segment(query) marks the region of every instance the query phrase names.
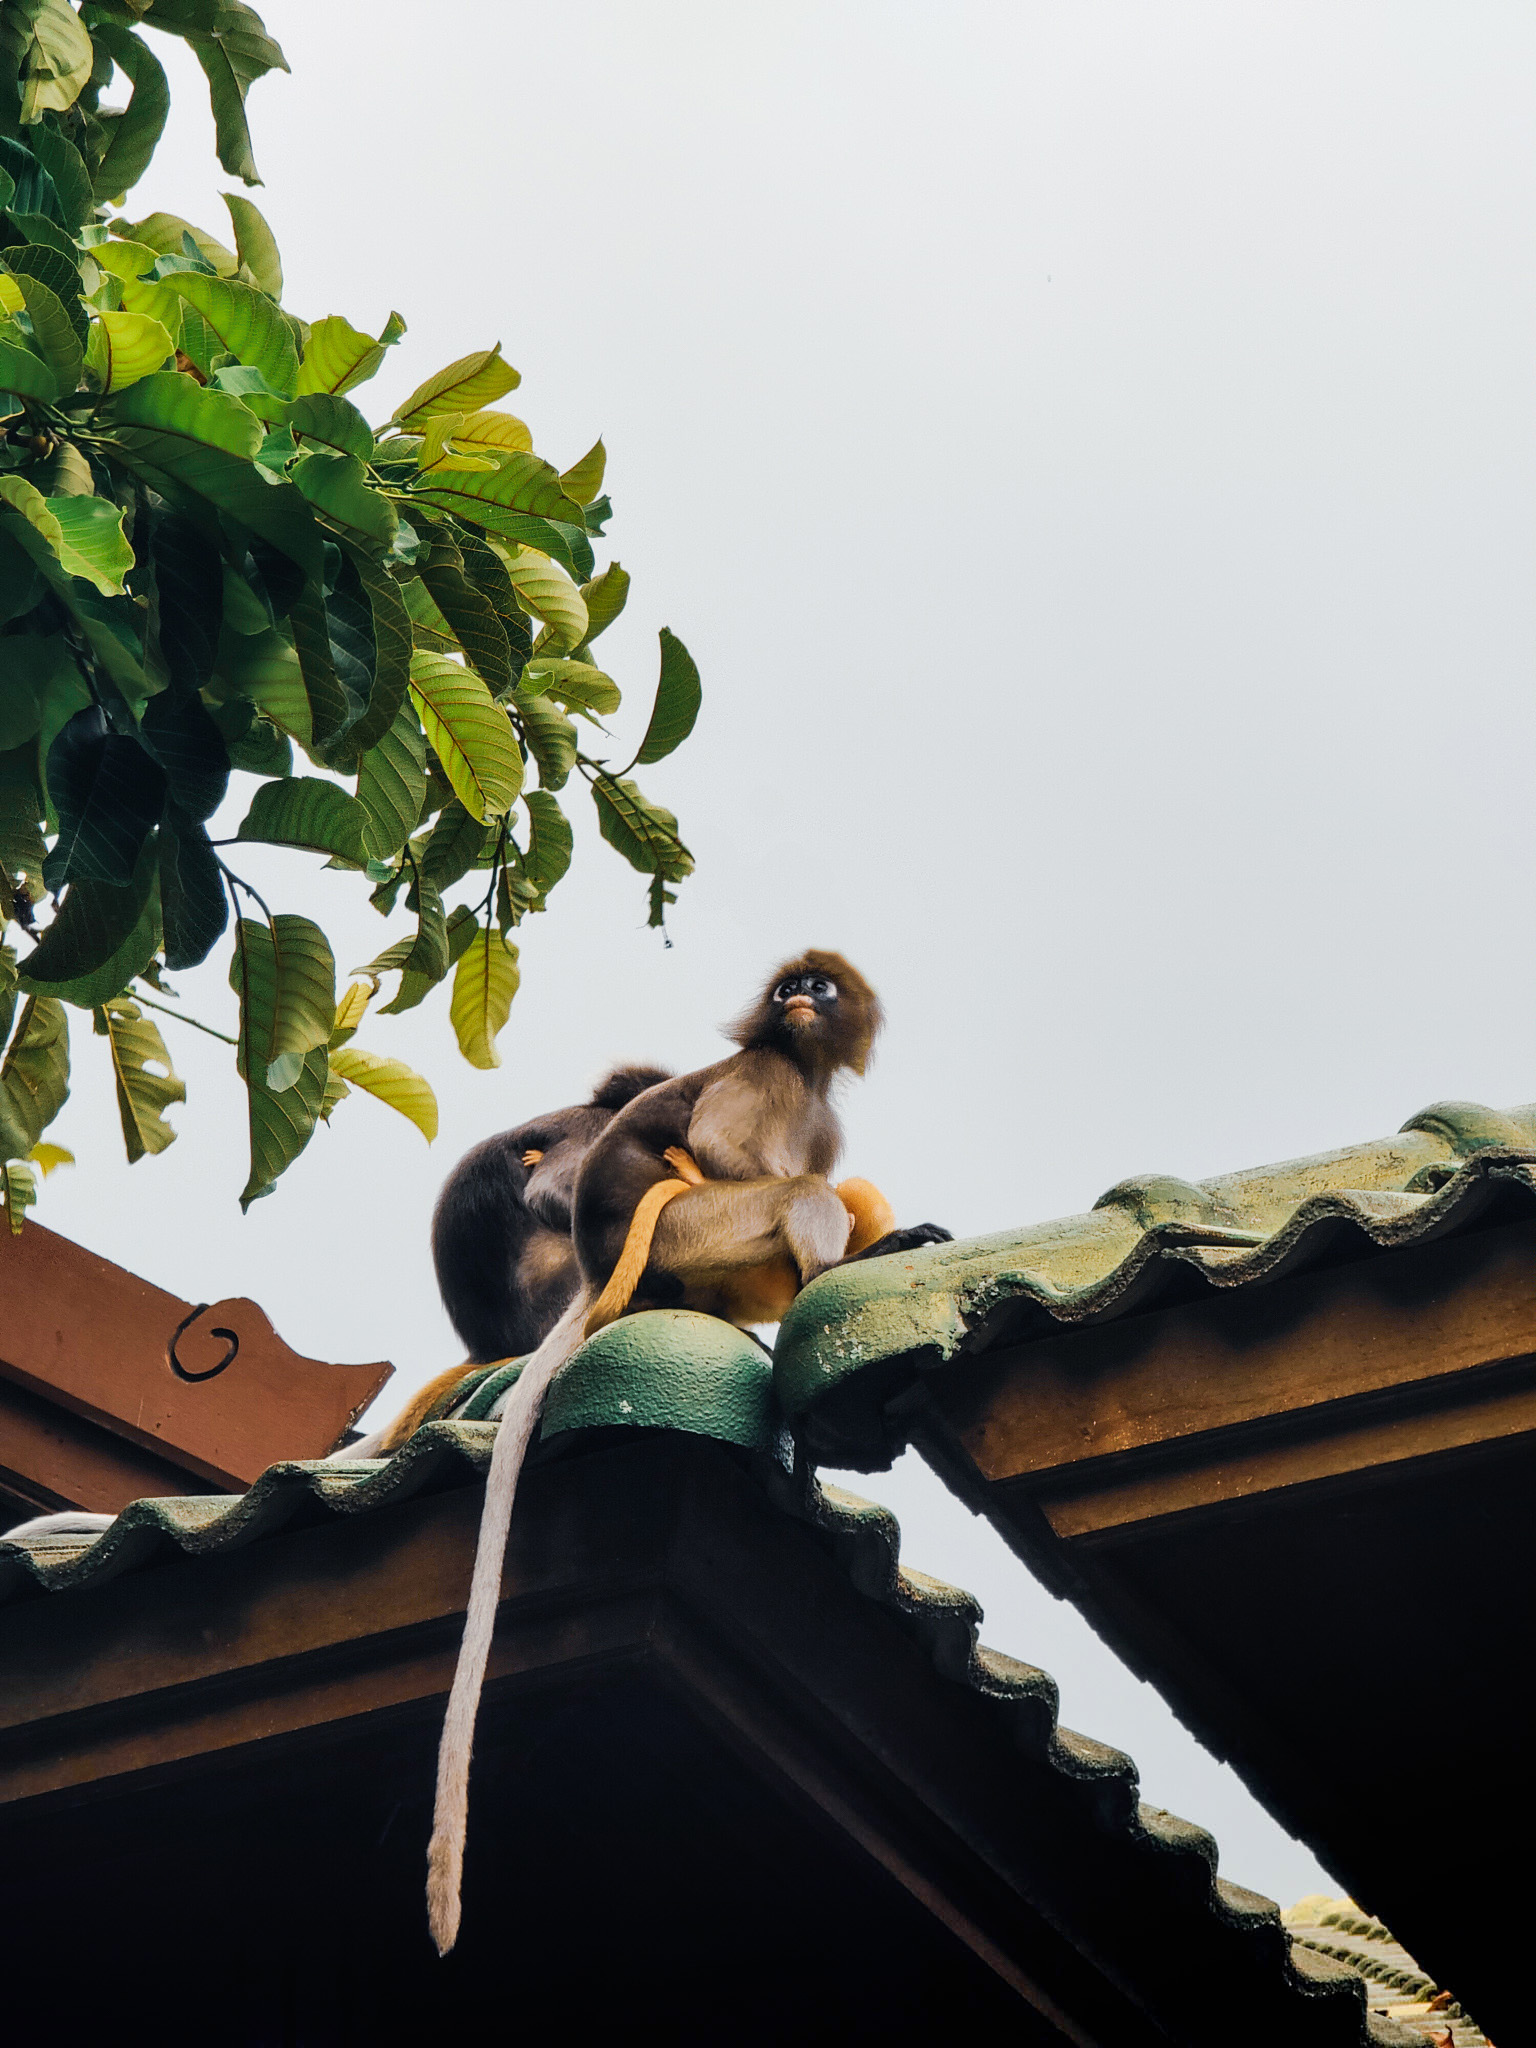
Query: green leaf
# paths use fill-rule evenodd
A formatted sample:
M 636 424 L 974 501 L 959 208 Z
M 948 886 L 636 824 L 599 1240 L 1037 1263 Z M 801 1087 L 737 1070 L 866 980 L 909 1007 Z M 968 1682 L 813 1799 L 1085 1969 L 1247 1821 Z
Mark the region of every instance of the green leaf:
M 600 773 L 592 785 L 602 836 L 640 872 L 659 876 L 668 881 L 678 881 L 693 871 L 693 859 L 678 837 L 676 817 L 670 812 L 647 799 L 632 781 Z
M 684 644 L 665 627 L 660 632 L 660 676 L 653 712 L 635 763 L 647 766 L 668 756 L 690 735 L 701 705 L 701 685 L 698 671 Z
M 365 418 L 350 402 L 326 392 L 314 392 L 293 399 L 286 408 L 287 423 L 301 439 L 367 462 L 373 457 L 374 433 Z
M 93 216 L 93 203 L 90 176 L 80 152 L 59 128 L 44 121 L 35 127 L 27 139 L 27 145 L 51 179 L 59 201 L 61 219 L 71 235 L 79 233 Z
M 221 937 L 228 921 L 228 904 L 219 862 L 203 825 L 179 813 L 175 805 L 168 805 L 160 826 L 160 864 L 164 957 L 167 967 L 177 971 L 201 964 Z
M 295 1086 L 309 1054 L 326 1046 L 333 1026 L 336 1006 L 334 957 L 324 934 L 310 919 L 291 914 L 278 914 L 268 925 L 245 917 L 237 922 L 237 944 L 230 968 L 231 984 L 242 1001 L 237 1066 L 243 1078 L 255 1080 L 277 1094 Z
M 25 964 L 22 988 L 92 1010 L 122 991 L 149 966 L 159 947 L 161 935 L 160 893 L 154 841 L 147 843 L 131 884 L 125 887 L 92 880 L 73 881 L 58 913 Z
M 59 819 L 59 838 L 44 864 L 44 880 L 55 893 L 71 880 L 89 879 L 122 885 L 130 884 L 144 845 L 160 814 L 166 791 L 165 772 L 135 738 L 108 730 L 103 713 L 93 705 L 72 718 L 53 741 L 47 757 L 48 788 Z
M 226 794 L 231 763 L 222 734 L 196 690 L 172 687 L 149 700 L 139 724 L 142 737 L 167 773 L 172 797 L 190 820 L 206 820 L 218 807 Z
M 266 293 L 239 280 L 211 277 L 197 271 L 171 273 L 163 283 L 192 305 L 225 349 L 242 363 L 258 369 L 271 390 L 289 397 L 294 393 L 298 374 L 298 357 L 292 331 L 282 312 Z
M 390 859 L 405 842 L 419 819 L 427 785 L 427 742 L 414 705 L 406 701 L 382 740 L 362 754 L 358 770 L 357 797 L 369 820 L 363 835 L 364 852 L 371 858 Z
M 160 321 L 144 313 L 104 310 L 97 313 L 92 324 L 86 359 L 104 394 L 119 392 L 163 369 L 175 351 L 172 335 Z
M 618 709 L 621 700 L 619 688 L 607 674 L 587 662 L 560 658 L 532 660 L 528 665 L 522 686 L 533 694 L 551 698 L 569 708 L 609 715 Z
M 113 201 L 128 191 L 145 172 L 163 132 L 170 108 L 169 86 L 164 71 L 141 37 L 112 23 L 94 22 L 91 34 L 130 81 L 132 90 L 127 108 L 121 111 L 98 108 L 96 115 L 108 138 L 92 179 L 92 195 L 99 201 Z
M 165 1150 L 178 1135 L 163 1115 L 168 1105 L 186 1101 L 186 1085 L 175 1073 L 161 1033 L 135 1002 L 125 997 L 114 999 L 96 1011 L 96 1030 L 109 1039 L 115 1075 L 119 1110 L 126 1151 L 130 1163 Z
M 524 697 L 520 694 L 514 700 L 515 711 L 526 743 L 538 766 L 541 788 L 555 790 L 564 786 L 575 763 L 578 751 L 578 738 L 574 725 L 548 698 L 536 695 Z
M 0 927 L 14 915 L 19 899 L 31 903 L 40 901 L 44 893 L 41 869 L 45 851 L 36 789 L 31 778 L 12 780 L 8 773 L 0 783 Z M 8 768 L 17 762 L 13 754 L 11 763 L 2 764 Z M 6 956 L 0 949 L 0 962 Z M 0 1028 L 0 1043 L 5 1033 Z
M 563 529 L 580 520 L 580 510 L 565 495 L 558 475 L 549 464 L 531 453 L 511 453 L 490 472 L 438 472 L 426 475 L 405 502 L 427 504 L 508 539 L 530 544 L 575 570 L 570 538 Z
M 475 912 L 461 905 L 448 916 L 446 927 L 446 966 L 435 953 L 436 941 L 429 927 L 431 916 L 430 907 L 416 934 L 395 943 L 367 966 L 353 971 L 373 977 L 395 970 L 403 970 L 401 986 L 393 1000 L 384 1006 L 379 1014 L 400 1014 L 418 1005 L 462 955 L 478 930 Z M 433 972 L 424 972 L 411 964 L 422 947 L 432 949 L 427 956 Z M 426 901 L 429 907 L 436 893 L 428 884 Z
M 272 69 L 289 69 L 279 45 L 267 35 L 261 17 L 241 0 L 213 0 L 211 7 L 197 9 L 197 18 L 210 17 L 213 25 L 207 33 L 183 33 L 208 77 L 218 159 L 225 170 L 253 186 L 262 182 L 255 166 L 244 102 L 250 84 Z
M 403 1062 L 348 1045 L 330 1051 L 330 1072 L 385 1103 L 413 1123 L 430 1143 L 438 1133 L 438 1106 L 434 1092 L 427 1081 Z
M 64 568 L 74 575 L 86 577 L 104 597 L 123 594 L 127 572 L 134 566 L 134 554 L 123 528 L 124 508 L 108 500 L 91 495 L 53 496 L 48 502 L 51 513 L 60 529 L 59 557 Z
M 504 815 L 519 795 L 523 778 L 523 763 L 506 715 L 494 702 L 484 683 L 469 669 L 445 656 L 419 653 L 412 658 L 410 690 L 428 740 L 441 763 L 454 792 L 473 817 L 483 820 Z
M 406 700 L 411 652 L 411 627 L 398 584 L 387 568 L 364 554 L 351 557 L 371 613 L 373 644 L 373 684 L 366 709 L 346 736 L 347 744 L 360 755 L 380 742 L 392 726 Z
M 581 595 L 586 607 L 588 619 L 585 641 L 595 640 L 622 612 L 626 603 L 631 581 L 629 574 L 616 561 L 609 564 L 600 576 L 582 587 Z
M 457 966 L 450 1003 L 450 1016 L 463 1057 L 472 1065 L 486 1071 L 502 1064 L 495 1040 L 506 1023 L 520 983 L 519 950 L 491 924 L 478 930 Z
M 61 298 L 37 278 L 22 274 L 16 280 L 23 297 L 32 327 L 33 343 L 56 373 L 61 393 L 72 393 L 79 385 L 84 359 L 84 339 L 87 323 L 82 308 L 78 327 Z
M 292 735 L 308 751 L 313 739 L 311 713 L 302 670 L 294 646 L 273 627 L 252 635 L 238 634 L 226 625 L 219 639 L 218 673 L 231 688 L 255 705 L 283 731 Z
M 298 777 L 264 784 L 255 794 L 249 811 L 237 829 L 236 837 L 243 841 L 259 841 L 328 854 L 360 867 L 365 863 L 364 836 L 371 824 L 366 806 L 331 782 L 311 777 Z
M 239 261 L 235 253 L 209 233 L 180 217 L 163 211 L 156 211 L 137 223 L 114 220 L 108 229 L 112 236 L 124 238 L 151 248 L 157 255 L 179 260 L 185 256 L 185 239 L 189 235 L 201 258 L 220 276 L 231 276 L 238 270 Z
M 530 821 L 529 842 L 524 858 L 524 867 L 542 902 L 570 868 L 574 839 L 571 827 L 554 796 L 541 790 L 525 794 L 523 799 Z
M 362 462 L 353 454 L 317 451 L 302 456 L 290 471 L 291 480 L 315 508 L 350 535 L 386 553 L 392 545 L 399 517 L 389 500 L 367 484 Z
M 16 1237 L 21 1234 L 27 1209 L 35 1204 L 37 1197 L 36 1178 L 32 1167 L 25 1163 L 11 1162 L 0 1166 L 0 1194 L 11 1234 Z
M 226 193 L 221 195 L 229 212 L 236 239 L 236 249 L 242 263 L 250 272 L 258 287 L 272 298 L 280 301 L 283 289 L 283 277 L 279 250 L 271 228 L 253 202 L 240 195 Z
M 231 514 L 318 580 L 323 566 L 321 534 L 301 494 L 289 484 L 272 482 L 253 462 L 262 439 L 260 423 L 238 398 L 200 385 L 191 377 L 175 371 L 152 374 L 106 402 L 99 418 L 126 462 L 155 485 L 162 474 Z
M 495 841 L 496 828 L 473 818 L 455 798 L 443 807 L 423 845 L 419 839 L 415 843 L 418 873 L 441 890 L 449 887 L 478 864 Z
M 70 1063 L 67 1015 L 61 1003 L 49 996 L 32 996 L 26 1004 L 0 1073 L 0 1153 L 24 1159 L 57 1115 L 69 1096 Z
M 46 111 L 61 112 L 71 107 L 89 82 L 95 58 L 91 38 L 67 0 L 31 0 L 28 6 L 15 10 L 21 16 L 20 117 L 23 124 L 37 123 Z
M 122 508 L 100 499 L 66 495 L 47 499 L 28 481 L 16 474 L 0 475 L 0 503 L 18 512 L 68 574 L 83 576 L 106 596 L 120 591 L 126 570 L 133 565 L 132 552 L 122 530 Z M 23 541 L 38 560 L 39 556 L 25 534 Z
M 22 398 L 54 403 L 61 395 L 59 380 L 53 369 L 20 341 L 19 331 L 7 323 L 7 331 L 0 331 L 0 387 Z
M 520 384 L 520 374 L 500 358 L 500 344 L 459 359 L 419 386 L 392 417 L 404 430 L 420 430 L 426 420 L 439 413 L 469 414 L 490 404 Z
M 301 1153 L 312 1136 L 325 1098 L 328 1075 L 328 1053 L 322 1049 L 307 1054 L 292 1085 L 280 1091 L 271 1090 L 258 1080 L 247 1080 L 251 1164 L 249 1176 L 239 1200 L 243 1212 L 253 1201 L 271 1193 L 277 1180 Z
M 561 481 L 567 496 L 584 508 L 597 499 L 602 490 L 606 466 L 606 451 L 600 438 L 579 461 L 561 475 Z
M 492 602 L 463 572 L 462 557 L 451 545 L 442 550 L 437 549 L 422 570 L 420 579 L 468 660 L 494 694 L 511 687 L 514 676 L 509 638 Z
M 588 612 L 581 592 L 559 568 L 544 556 L 528 548 L 507 551 L 502 555 L 509 579 L 525 607 L 550 626 L 554 652 L 575 647 L 589 637 Z
M 386 349 L 394 344 L 405 331 L 405 324 L 398 314 L 392 314 L 383 334 L 376 340 L 360 333 L 340 316 L 327 316 L 311 326 L 295 388 L 298 394 L 327 393 L 340 395 L 372 377 L 383 362 Z
M 169 333 L 174 344 L 179 341 L 186 304 L 179 296 L 148 276 L 157 263 L 156 253 L 145 244 L 124 240 L 113 240 L 93 247 L 89 254 L 99 267 L 116 280 L 122 303 L 119 310 L 148 316 L 158 321 Z

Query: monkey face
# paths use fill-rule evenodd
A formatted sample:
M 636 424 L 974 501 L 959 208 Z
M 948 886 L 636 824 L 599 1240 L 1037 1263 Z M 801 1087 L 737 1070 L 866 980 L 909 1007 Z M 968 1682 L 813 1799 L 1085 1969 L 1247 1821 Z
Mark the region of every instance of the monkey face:
M 827 974 L 814 971 L 802 971 L 785 976 L 772 990 L 771 1002 L 780 1014 L 784 1026 L 797 1032 L 816 1027 L 835 1013 L 838 1000 L 837 983 Z
M 758 1001 L 732 1027 L 731 1034 L 741 1046 L 773 1045 L 824 1075 L 842 1066 L 862 1073 L 881 1020 L 880 1004 L 869 984 L 841 954 L 814 949 L 784 964 L 768 983 Z

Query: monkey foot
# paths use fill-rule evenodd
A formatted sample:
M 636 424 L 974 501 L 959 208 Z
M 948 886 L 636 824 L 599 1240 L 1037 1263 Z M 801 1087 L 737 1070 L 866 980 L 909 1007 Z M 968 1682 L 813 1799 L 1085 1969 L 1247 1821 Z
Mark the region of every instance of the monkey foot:
M 953 1233 L 933 1223 L 919 1225 L 893 1231 L 841 1263 L 851 1263 L 908 1251 L 928 1245 L 952 1241 Z

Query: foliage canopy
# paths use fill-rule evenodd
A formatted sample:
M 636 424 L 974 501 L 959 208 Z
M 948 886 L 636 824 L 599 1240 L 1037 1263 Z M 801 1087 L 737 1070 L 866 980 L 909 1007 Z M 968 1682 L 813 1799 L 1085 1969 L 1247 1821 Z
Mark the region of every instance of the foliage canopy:
M 603 733 L 622 696 L 593 647 L 624 607 L 630 578 L 593 549 L 611 515 L 601 442 L 563 472 L 536 455 L 528 426 L 498 405 L 521 381 L 496 346 L 473 351 L 426 380 L 378 427 L 353 398 L 406 332 L 398 314 L 373 336 L 336 314 L 308 323 L 282 306 L 282 261 L 267 222 L 244 193 L 225 194 L 231 243 L 164 211 L 132 221 L 122 210 L 165 128 L 170 90 L 144 29 L 183 38 L 207 74 L 220 165 L 247 185 L 259 184 L 244 105 L 250 84 L 286 62 L 253 9 L 231 0 L 0 0 L 0 1173 L 0 1191 L 14 1229 L 35 1197 L 35 1175 L 68 1156 L 42 1136 L 69 1094 L 69 1010 L 88 1012 L 111 1057 L 129 1159 L 161 1151 L 176 1135 L 163 1112 L 185 1096 L 151 1011 L 178 1014 L 165 973 L 193 968 L 227 945 L 239 1019 L 234 1061 L 247 1097 L 251 1163 L 241 1206 L 266 1193 L 350 1089 L 368 1091 L 434 1135 L 437 1109 L 429 1084 L 401 1063 L 350 1042 L 386 974 L 400 977 L 386 1014 L 411 1008 L 452 975 L 449 1015 L 465 1059 L 490 1068 L 518 983 L 517 924 L 545 906 L 572 859 L 562 794 L 575 777 L 588 783 L 602 836 L 648 879 L 652 925 L 692 865 L 672 814 L 644 796 L 628 770 L 661 760 L 689 736 L 700 704 L 699 676 L 681 640 L 663 630 L 655 704 L 634 760 L 620 770 L 584 751 L 577 719 Z M 338 996 L 333 948 L 312 917 L 272 910 L 234 865 L 249 842 L 297 848 L 369 887 L 374 907 L 415 921 Z M 209 836 L 235 772 L 252 794 L 230 840 Z M 123 108 L 102 104 L 115 76 L 130 92 Z

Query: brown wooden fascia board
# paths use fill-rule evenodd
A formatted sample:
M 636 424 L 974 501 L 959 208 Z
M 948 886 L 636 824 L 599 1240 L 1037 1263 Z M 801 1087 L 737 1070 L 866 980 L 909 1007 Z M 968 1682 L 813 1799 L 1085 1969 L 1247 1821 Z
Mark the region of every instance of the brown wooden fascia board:
M 200 1306 L 174 1296 L 31 1221 L 17 1237 L 0 1231 L 0 1376 L 221 1488 L 248 1486 L 274 1461 L 325 1455 L 382 1387 L 394 1368 L 386 1363 L 334 1364 L 304 1357 L 285 1343 L 257 1304 L 240 1297 Z
M 1001 1484 L 1056 1498 L 1118 1486 L 1134 1468 L 1171 1470 L 1210 1460 L 1222 1447 L 1287 1436 L 1314 1441 L 1389 1424 L 1390 1415 L 1466 1409 L 1462 1423 L 1440 1426 L 1445 1448 L 1464 1448 L 1482 1428 L 1500 1435 L 1529 1427 L 1522 1392 L 1536 1348 L 1536 1221 L 1381 1254 L 1378 1258 L 1051 1336 L 976 1360 L 961 1357 L 925 1381 L 925 1428 L 938 1428 L 985 1488 Z M 1431 1447 L 1426 1423 L 1405 1456 Z
M 37 1511 L 73 1507 L 114 1514 L 136 1498 L 185 1494 L 189 1489 L 189 1472 L 167 1457 L 150 1452 L 9 1381 L 0 1379 L 0 1485 Z

